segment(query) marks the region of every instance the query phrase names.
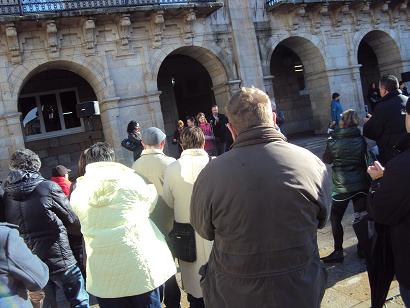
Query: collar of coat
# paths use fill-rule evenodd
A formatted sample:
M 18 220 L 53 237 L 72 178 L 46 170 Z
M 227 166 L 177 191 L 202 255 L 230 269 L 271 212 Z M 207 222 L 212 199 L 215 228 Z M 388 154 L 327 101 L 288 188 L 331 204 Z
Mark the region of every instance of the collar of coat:
M 156 154 L 165 155 L 163 152 L 163 150 L 159 149 L 144 149 L 141 154 L 141 156 L 146 155 Z
M 287 141 L 286 137 L 275 129 L 274 127 L 268 126 L 257 126 L 240 133 L 237 137 L 233 145 L 233 148 L 243 147 L 246 146 L 272 142 L 279 141 Z
M 183 156 L 208 156 L 208 153 L 203 149 L 186 149 L 188 150 L 184 150 L 181 154 L 181 158 Z
M 397 96 L 402 94 L 401 90 L 399 89 L 393 91 L 388 93 L 388 94 L 381 98 L 380 102 L 386 101 L 392 98 L 393 97 Z

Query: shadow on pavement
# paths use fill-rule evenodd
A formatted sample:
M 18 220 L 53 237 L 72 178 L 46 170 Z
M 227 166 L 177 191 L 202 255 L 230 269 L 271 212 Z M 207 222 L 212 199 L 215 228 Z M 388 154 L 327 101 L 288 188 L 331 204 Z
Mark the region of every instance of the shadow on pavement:
M 338 282 L 354 276 L 361 273 L 366 272 L 366 267 L 364 259 L 360 259 L 357 255 L 357 249 L 356 244 L 344 249 L 345 258 L 343 263 L 331 264 L 325 264 L 328 273 L 328 277 L 327 288 L 334 286 Z

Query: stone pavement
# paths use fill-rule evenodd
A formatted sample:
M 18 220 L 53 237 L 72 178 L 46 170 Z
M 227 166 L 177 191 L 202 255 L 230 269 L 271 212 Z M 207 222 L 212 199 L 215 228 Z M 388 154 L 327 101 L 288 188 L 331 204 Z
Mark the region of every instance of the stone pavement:
M 370 308 L 370 293 L 366 269 L 363 261 L 357 257 L 356 248 L 357 241 L 352 227 L 353 213 L 352 207 L 350 205 L 343 219 L 344 233 L 344 238 L 345 260 L 343 264 L 327 266 L 328 276 L 327 288 L 321 306 L 323 308 L 347 308 L 351 307 L 360 308 Z M 301 136 L 294 138 L 290 138 L 290 142 L 310 150 L 316 155 L 321 157 L 325 148 L 327 136 Z M 333 241 L 330 223 L 324 228 L 318 231 L 318 242 L 320 255 L 325 256 L 333 251 Z M 397 282 L 393 282 L 386 304 L 387 308 L 404 307 L 400 297 Z M 189 307 L 186 300 L 186 296 L 183 292 L 181 303 L 183 308 Z M 99 307 L 97 305 L 92 307 Z

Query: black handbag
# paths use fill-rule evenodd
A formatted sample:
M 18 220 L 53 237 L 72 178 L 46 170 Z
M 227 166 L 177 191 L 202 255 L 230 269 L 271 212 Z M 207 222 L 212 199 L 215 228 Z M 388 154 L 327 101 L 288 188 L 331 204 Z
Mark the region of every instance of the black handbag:
M 122 146 L 126 149 L 133 152 L 137 150 L 140 146 L 138 143 L 132 142 L 132 141 L 128 139 L 130 138 L 126 138 L 122 140 L 121 145 Z
M 187 223 L 180 223 L 174 222 L 173 228 L 168 236 L 168 243 L 175 257 L 183 261 L 188 262 L 192 262 L 196 261 L 196 251 L 195 232 L 191 224 Z

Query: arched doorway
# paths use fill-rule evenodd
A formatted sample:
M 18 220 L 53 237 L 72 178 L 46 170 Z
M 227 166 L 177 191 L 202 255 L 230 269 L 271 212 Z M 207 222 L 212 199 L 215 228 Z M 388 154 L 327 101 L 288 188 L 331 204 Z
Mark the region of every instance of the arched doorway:
M 41 173 L 46 177 L 50 177 L 52 168 L 60 164 L 65 166 L 72 170 L 72 175 L 76 177 L 77 164 L 80 153 L 93 143 L 104 140 L 101 121 L 99 116 L 83 119 L 78 117 L 76 105 L 80 102 L 97 100 L 95 92 L 86 80 L 71 71 L 58 69 L 47 69 L 34 72 L 21 89 L 18 100 L 18 109 L 21 114 L 21 124 L 26 147 L 36 152 L 40 157 L 42 161 Z
M 329 120 L 329 105 L 331 96 L 328 79 L 325 70 L 325 64 L 322 56 L 318 48 L 311 42 L 305 38 L 297 37 L 290 37 L 279 43 L 274 50 L 271 57 L 270 68 L 273 79 L 273 83 L 274 99 L 277 106 L 277 110 L 283 112 L 285 117 L 285 123 L 283 127 L 284 133 L 288 135 L 301 133 L 318 132 L 323 132 L 325 129 Z
M 187 46 L 176 49 L 164 56 L 160 66 L 158 69 L 157 80 L 158 91 L 161 91 L 160 99 L 165 131 L 170 142 L 176 127 L 176 123 L 179 119 L 184 120 L 188 116 L 196 116 L 200 111 L 210 116 L 212 104 L 217 104 L 222 112 L 230 97 L 230 88 L 228 84 L 228 78 L 222 61 L 210 50 L 202 47 L 194 46 Z M 178 150 L 176 146 L 172 146 L 168 148 L 172 154 L 177 155 Z
M 187 116 L 195 116 L 200 112 L 207 114 L 210 112 L 212 104 L 215 104 L 215 97 L 212 89 L 213 85 L 209 74 L 202 64 L 189 56 L 178 54 L 171 54 L 163 61 L 158 74 L 158 89 L 162 92 L 160 96 L 162 112 L 164 120 L 164 125 L 168 136 L 175 130 L 175 124 L 178 119 L 185 121 Z
M 363 95 L 366 103 L 368 103 L 368 90 L 372 82 L 378 83 L 378 81 L 382 75 L 388 74 L 392 74 L 400 79 L 400 75 L 402 72 L 402 63 L 399 48 L 393 39 L 386 33 L 379 30 L 375 30 L 366 34 L 360 42 L 357 54 L 358 62 L 361 66 L 360 69 L 360 73 L 362 85 Z

